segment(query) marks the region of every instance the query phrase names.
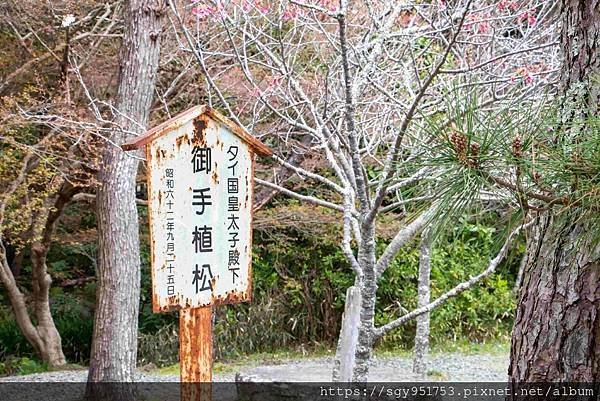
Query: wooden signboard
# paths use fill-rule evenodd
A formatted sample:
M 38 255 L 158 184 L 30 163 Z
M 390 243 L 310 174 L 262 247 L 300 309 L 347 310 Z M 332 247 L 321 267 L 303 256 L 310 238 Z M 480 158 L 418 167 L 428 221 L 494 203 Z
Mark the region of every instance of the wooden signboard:
M 249 301 L 251 294 L 252 198 L 253 188 L 254 154 L 267 156 L 272 154 L 271 150 L 240 127 L 209 107 L 197 106 L 159 125 L 131 142 L 122 145 L 123 150 L 134 150 L 145 146 L 146 150 L 151 252 L 152 296 L 154 313 L 180 309 L 180 361 L 182 382 L 211 382 L 212 347 L 211 305 Z M 210 399 L 208 394 L 196 396 L 182 393 L 182 399 Z

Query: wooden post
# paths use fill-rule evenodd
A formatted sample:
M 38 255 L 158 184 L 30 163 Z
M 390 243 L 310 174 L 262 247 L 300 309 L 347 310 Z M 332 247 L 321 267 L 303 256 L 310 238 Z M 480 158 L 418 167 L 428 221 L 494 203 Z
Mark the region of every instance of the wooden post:
M 352 382 L 352 367 L 354 364 L 356 349 L 358 341 L 358 329 L 360 322 L 360 314 L 361 294 L 359 288 L 355 286 L 352 286 L 347 289 L 346 295 L 345 310 L 343 314 L 341 332 L 339 339 L 333 371 L 332 380 L 336 382 Z
M 212 306 L 207 307 L 180 309 L 180 360 L 181 394 L 181 401 L 212 401 Z

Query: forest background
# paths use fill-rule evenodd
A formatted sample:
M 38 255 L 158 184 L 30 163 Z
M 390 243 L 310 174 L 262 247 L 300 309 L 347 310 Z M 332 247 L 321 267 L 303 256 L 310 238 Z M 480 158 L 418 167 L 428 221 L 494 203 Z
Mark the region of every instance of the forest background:
M 39 211 L 54 211 L 56 206 L 44 204 L 49 194 L 56 192 L 56 182 L 67 173 L 76 179 L 83 190 L 70 194 L 47 250 L 46 261 L 51 278 L 50 306 L 67 361 L 84 365 L 89 361 L 95 300 L 97 247 L 96 216 L 93 206 L 99 137 L 86 138 L 79 154 L 66 165 L 58 153 L 64 152 L 84 127 L 73 122 L 89 114 L 89 88 L 109 100 L 114 94 L 118 52 L 122 32 L 121 1 L 108 5 L 93 1 L 9 2 L 1 6 L 0 39 L 1 115 L 3 134 L 0 174 L 9 178 L 22 154 L 17 142 L 25 146 L 34 144 L 57 127 L 70 139 L 56 138 L 37 167 L 29 173 L 26 187 L 15 198 L 20 203 L 7 210 L 9 224 L 4 228 L 6 253 L 18 286 L 28 299 L 35 293 L 31 280 L 37 248 L 36 221 L 48 217 Z M 333 210 L 312 207 L 275 191 L 257 191 L 254 233 L 253 294 L 252 303 L 218 308 L 215 317 L 215 358 L 228 360 L 255 353 L 288 350 L 306 352 L 334 349 L 339 334 L 345 291 L 355 280 L 339 245 L 342 227 Z M 516 290 L 525 242 L 521 237 L 496 272 L 477 285 L 442 305 L 431 314 L 431 338 L 434 345 L 443 347 L 455 343 L 509 342 L 516 302 Z M 509 209 L 492 207 L 466 211 L 437 239 L 432 254 L 432 299 L 484 270 L 497 249 L 508 220 Z M 151 307 L 147 211 L 143 168 L 138 175 L 138 205 L 141 233 L 142 279 L 139 332 L 139 364 L 170 365 L 177 361 L 177 314 L 152 314 Z M 151 126 L 193 104 L 212 102 L 211 94 L 202 78 L 204 71 L 182 57 L 175 34 L 166 27 Z M 401 250 L 380 282 L 375 320 L 379 326 L 416 307 L 419 258 L 419 243 L 417 239 Z M 23 373 L 45 368 L 18 327 L 4 292 L 0 292 L 0 373 Z M 379 221 L 377 244 L 380 252 L 404 223 L 404 218 L 418 212 L 420 207 L 405 203 Z M 512 85 L 539 89 L 553 81 L 550 73 L 538 64 L 531 66 L 511 66 Z M 501 2 L 521 31 L 530 32 L 534 26 L 545 26 L 529 13 L 537 6 L 532 2 Z M 410 350 L 415 334 L 415 323 L 408 323 L 385 335 L 379 342 L 379 349 Z M 240 87 L 234 74 L 219 78 L 228 84 L 223 94 L 233 106 L 241 107 L 255 94 Z M 326 162 L 308 153 L 297 162 L 305 169 L 328 176 Z M 291 174 L 284 179 L 285 187 L 310 197 L 315 189 L 298 176 Z M 470 21 L 470 31 L 483 35 L 490 25 L 483 19 Z M 274 164 L 263 163 L 257 174 L 267 178 L 275 168 Z M 401 23 L 410 24 L 415 17 L 409 9 L 401 15 Z M 192 14 L 205 19 L 207 10 L 197 9 Z M 277 129 L 267 121 L 265 131 Z

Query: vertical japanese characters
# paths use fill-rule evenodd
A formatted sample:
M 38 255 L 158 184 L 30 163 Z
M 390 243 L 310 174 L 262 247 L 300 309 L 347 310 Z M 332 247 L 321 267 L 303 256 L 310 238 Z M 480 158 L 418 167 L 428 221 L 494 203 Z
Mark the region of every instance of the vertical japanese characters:
M 166 188 L 164 192 L 167 208 L 165 216 L 166 216 L 166 248 L 165 252 L 166 256 L 167 282 L 166 280 L 167 295 L 172 297 L 175 293 L 175 276 L 173 272 L 175 269 L 175 239 L 174 234 L 175 224 L 174 211 L 175 205 L 174 186 L 175 188 L 174 172 L 174 168 L 165 168 L 165 179 Z
M 213 290 L 212 283 L 213 276 L 210 263 L 207 262 L 210 258 L 205 255 L 213 252 L 213 227 L 205 224 L 199 226 L 195 224 L 191 236 L 197 263 L 194 264 L 192 271 L 192 283 L 196 294 L 203 291 L 209 291 Z M 198 176 L 198 182 L 203 182 L 212 170 L 212 153 L 210 148 L 204 147 L 200 147 L 195 145 L 192 149 L 192 156 L 191 160 L 192 168 L 192 173 L 195 177 Z M 209 209 L 212 205 L 210 186 L 205 187 L 200 187 L 192 189 L 192 204 L 196 215 L 202 216 L 206 213 L 210 213 Z
M 238 272 L 240 268 L 240 253 L 238 247 L 240 229 L 238 224 L 239 218 L 240 203 L 239 196 L 239 177 L 236 168 L 238 164 L 238 154 L 239 150 L 238 146 L 231 145 L 227 151 L 228 161 L 228 170 L 230 175 L 227 179 L 228 213 L 228 240 L 229 244 L 228 257 L 228 269 L 231 273 L 232 283 L 236 284 L 236 278 L 240 278 Z
M 153 292 L 153 308 L 155 312 L 172 310 L 178 307 L 195 307 L 245 301 L 250 299 L 251 292 L 252 211 L 251 207 L 253 151 L 241 137 L 226 126 L 208 118 L 203 118 L 201 122 L 191 119 L 154 139 L 147 150 L 149 162 L 148 176 Z

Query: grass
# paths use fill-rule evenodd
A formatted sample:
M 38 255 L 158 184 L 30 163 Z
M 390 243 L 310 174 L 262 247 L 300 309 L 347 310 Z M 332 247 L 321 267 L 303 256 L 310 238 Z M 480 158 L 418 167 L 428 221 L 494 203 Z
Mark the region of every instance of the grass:
M 467 340 L 461 339 L 461 340 L 450 342 L 451 341 L 433 345 L 430 349 L 431 356 L 448 353 L 460 353 L 466 355 L 476 355 L 483 354 L 496 356 L 501 355 L 508 354 L 510 350 L 510 344 L 509 339 L 497 339 L 480 342 L 470 342 Z M 375 352 L 376 356 L 389 357 L 399 357 L 408 358 L 412 357 L 412 349 L 402 348 L 393 349 L 377 350 Z
M 296 360 L 306 358 L 314 358 L 325 357 L 334 355 L 334 351 L 323 347 L 318 347 L 309 351 L 304 351 L 284 349 L 271 352 L 256 353 L 228 360 L 215 362 L 213 365 L 213 373 L 218 374 L 222 374 L 233 373 L 239 370 L 240 367 L 257 366 L 264 364 L 281 364 L 291 360 Z M 180 373 L 179 363 L 161 368 L 156 371 L 158 374 L 171 375 Z
M 264 364 L 283 364 L 290 360 L 295 360 L 307 358 L 332 357 L 335 355 L 335 350 L 320 347 L 308 352 L 302 352 L 295 350 L 280 350 L 272 352 L 259 353 L 241 357 L 231 360 L 215 362 L 213 365 L 213 372 L 216 374 L 225 374 L 237 372 L 241 367 L 258 366 Z M 482 354 L 491 355 L 504 355 L 508 353 L 510 348 L 510 343 L 506 340 L 501 339 L 484 342 L 469 342 L 465 340 L 434 345 L 429 353 L 433 356 L 446 353 L 459 353 L 467 355 L 478 355 Z M 400 348 L 397 349 L 375 350 L 375 355 L 379 357 L 387 357 L 412 358 L 412 349 Z M 158 369 L 155 373 L 167 375 L 179 375 L 179 364 L 175 364 L 170 366 Z M 431 368 L 427 373 L 427 376 L 433 379 L 439 379 L 443 378 L 443 374 Z
M 50 368 L 47 363 L 44 363 L 32 358 L 26 357 L 12 357 L 0 363 L 0 376 L 13 375 L 26 375 L 30 374 L 48 372 Z
M 446 343 L 434 348 L 433 353 L 459 353 L 467 355 L 473 355 L 484 354 L 498 356 L 508 354 L 510 351 L 510 338 L 500 339 L 481 342 L 470 342 L 466 340 L 462 340 Z
M 426 372 L 426 376 L 429 378 L 433 379 L 434 381 L 443 380 L 447 379 L 446 375 L 443 373 L 434 369 L 430 369 Z

